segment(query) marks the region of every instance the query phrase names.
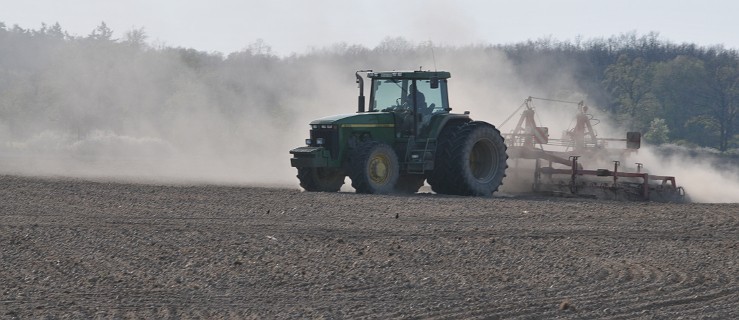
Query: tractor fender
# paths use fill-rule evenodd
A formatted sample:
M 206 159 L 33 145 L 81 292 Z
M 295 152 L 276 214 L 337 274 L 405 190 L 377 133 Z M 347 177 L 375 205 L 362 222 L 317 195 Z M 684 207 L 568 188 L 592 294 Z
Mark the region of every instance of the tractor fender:
M 439 135 L 447 128 L 457 126 L 472 121 L 468 115 L 458 114 L 449 114 L 445 115 L 439 120 L 438 125 L 432 125 L 432 129 L 428 137 L 439 139 Z
M 483 121 L 470 121 L 470 123 L 473 123 L 479 126 L 485 126 L 490 127 L 496 130 L 498 130 L 495 126 L 487 122 Z

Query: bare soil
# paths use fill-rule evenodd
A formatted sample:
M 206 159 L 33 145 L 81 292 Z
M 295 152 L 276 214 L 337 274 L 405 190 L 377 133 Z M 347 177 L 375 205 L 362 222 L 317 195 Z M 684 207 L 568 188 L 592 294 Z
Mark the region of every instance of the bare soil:
M 473 198 L 420 194 L 409 196 L 383 196 L 346 193 L 309 193 L 298 190 L 234 186 L 142 184 L 68 179 L 0 176 L 0 319 L 72 318 L 210 318 L 263 319 L 267 318 L 470 319 L 480 318 L 739 319 L 739 204 L 665 204 L 546 198 Z

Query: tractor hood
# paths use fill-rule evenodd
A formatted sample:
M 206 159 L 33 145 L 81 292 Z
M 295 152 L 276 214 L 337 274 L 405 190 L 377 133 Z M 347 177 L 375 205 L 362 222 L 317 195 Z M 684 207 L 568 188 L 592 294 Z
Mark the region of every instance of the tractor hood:
M 312 125 L 327 125 L 329 124 L 338 125 L 373 124 L 394 124 L 395 122 L 393 114 L 388 112 L 370 112 L 366 113 L 344 114 L 329 116 L 315 120 L 310 123 Z

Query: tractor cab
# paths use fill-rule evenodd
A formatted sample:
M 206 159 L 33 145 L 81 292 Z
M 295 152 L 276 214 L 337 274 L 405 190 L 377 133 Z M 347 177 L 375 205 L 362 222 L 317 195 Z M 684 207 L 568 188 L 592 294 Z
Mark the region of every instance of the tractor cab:
M 368 112 L 389 112 L 394 114 L 397 138 L 412 136 L 421 137 L 428 137 L 430 132 L 429 126 L 434 115 L 446 113 L 450 111 L 447 92 L 447 80 L 450 76 L 449 72 L 414 71 L 408 72 L 370 72 L 366 75 L 371 81 L 370 103 Z

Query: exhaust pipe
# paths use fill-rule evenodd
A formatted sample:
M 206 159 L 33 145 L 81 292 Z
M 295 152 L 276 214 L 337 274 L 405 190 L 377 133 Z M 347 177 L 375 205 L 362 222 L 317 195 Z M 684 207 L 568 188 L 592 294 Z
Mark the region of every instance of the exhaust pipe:
M 358 83 L 359 88 L 358 105 L 358 109 L 357 113 L 361 113 L 365 112 L 365 97 L 363 92 L 364 87 L 364 83 L 363 78 L 358 74 L 361 72 L 370 72 L 373 70 L 360 70 L 355 72 L 356 80 L 357 78 L 356 83 Z

